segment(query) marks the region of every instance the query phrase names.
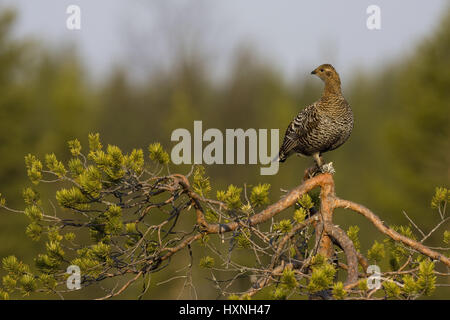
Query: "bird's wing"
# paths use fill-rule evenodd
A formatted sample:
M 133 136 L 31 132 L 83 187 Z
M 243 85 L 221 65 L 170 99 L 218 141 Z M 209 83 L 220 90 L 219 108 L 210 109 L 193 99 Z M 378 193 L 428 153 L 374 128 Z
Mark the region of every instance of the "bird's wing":
M 316 109 L 314 104 L 312 104 L 303 109 L 290 124 L 287 129 L 284 138 L 279 154 L 281 159 L 289 154 L 290 151 L 301 144 L 302 138 L 306 137 L 313 129 L 317 127 L 318 122 Z

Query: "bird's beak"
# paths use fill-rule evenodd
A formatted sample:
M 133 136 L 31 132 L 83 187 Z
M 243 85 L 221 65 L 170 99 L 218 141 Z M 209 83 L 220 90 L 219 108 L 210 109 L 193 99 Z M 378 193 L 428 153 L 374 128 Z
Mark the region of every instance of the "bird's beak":
M 316 71 L 314 70 L 310 73 L 314 75 L 315 73 L 316 75 Z

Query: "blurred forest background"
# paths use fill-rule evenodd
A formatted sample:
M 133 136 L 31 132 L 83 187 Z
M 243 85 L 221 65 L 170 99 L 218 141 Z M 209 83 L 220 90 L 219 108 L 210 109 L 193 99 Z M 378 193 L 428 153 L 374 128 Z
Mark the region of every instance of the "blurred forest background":
M 176 127 L 192 130 L 193 120 L 203 120 L 203 128 L 279 128 L 281 137 L 289 121 L 304 107 L 318 98 L 322 89 L 321 81 L 314 81 L 308 73 L 301 74 L 293 80 L 288 80 L 269 60 L 262 57 L 249 46 L 242 46 L 235 54 L 227 76 L 220 81 L 213 81 L 208 63 L 201 50 L 184 50 L 182 44 L 173 55 L 173 68 L 152 68 L 138 80 L 131 78 L 126 68 L 118 64 L 101 82 L 93 80 L 74 46 L 48 47 L 32 38 L 16 38 L 12 34 L 18 12 L 4 7 L 0 9 L 0 191 L 7 199 L 10 207 L 22 208 L 21 189 L 28 184 L 23 158 L 28 152 L 41 157 L 53 151 L 60 159 L 69 159 L 67 140 L 78 138 L 86 146 L 88 132 L 100 132 L 104 144 L 116 144 L 127 152 L 136 147 L 145 148 L 150 142 L 159 141 L 170 151 L 174 144 L 170 142 L 170 134 Z M 450 177 L 450 11 L 446 11 L 437 28 L 400 59 L 395 59 L 374 70 L 355 70 L 343 86 L 344 94 L 352 106 L 355 116 L 355 128 L 349 141 L 341 148 L 325 155 L 325 160 L 334 162 L 337 194 L 341 197 L 363 204 L 373 210 L 388 224 L 407 224 L 403 210 L 426 230 L 435 225 L 437 217 L 430 209 L 430 200 L 437 185 L 449 187 Z M 216 190 L 230 184 L 249 186 L 263 181 L 271 184 L 271 200 L 275 201 L 282 195 L 280 188 L 289 189 L 299 184 L 304 170 L 313 160 L 293 157 L 281 166 L 276 176 L 259 176 L 259 165 L 212 165 L 205 168 Z M 32 258 L 42 250 L 43 243 L 31 241 L 24 235 L 27 218 L 0 211 L 0 257 L 14 254 L 25 262 L 32 264 Z M 188 253 L 174 259 L 174 265 L 156 275 L 152 287 L 144 298 L 176 298 L 182 285 L 182 280 L 159 286 L 154 284 L 169 277 Z M 342 211 L 337 213 L 335 222 L 345 228 L 357 224 L 361 230 L 361 243 L 363 250 L 377 238 L 382 238 L 369 223 L 354 214 Z M 215 292 L 206 272 L 198 270 L 194 276 L 198 283 L 201 298 L 215 298 Z M 450 298 L 450 290 L 440 288 L 433 298 Z M 446 224 L 428 243 L 440 243 Z M 187 173 L 189 166 L 172 167 L 172 171 Z M 90 290 L 72 296 L 79 298 L 90 298 Z M 133 289 L 121 298 L 135 298 Z M 181 297 L 190 298 L 188 292 Z M 49 197 L 54 197 L 49 189 Z

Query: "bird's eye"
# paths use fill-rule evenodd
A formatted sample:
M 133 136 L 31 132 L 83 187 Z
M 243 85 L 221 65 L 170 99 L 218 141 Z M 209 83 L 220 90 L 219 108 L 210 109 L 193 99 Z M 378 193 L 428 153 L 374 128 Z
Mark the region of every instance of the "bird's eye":
M 325 70 L 321 69 L 319 70 L 322 72 Z

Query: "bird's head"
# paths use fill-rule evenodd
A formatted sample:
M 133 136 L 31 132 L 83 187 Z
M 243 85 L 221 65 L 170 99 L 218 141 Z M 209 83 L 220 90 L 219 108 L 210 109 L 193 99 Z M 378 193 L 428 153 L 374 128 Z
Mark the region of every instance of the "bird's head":
M 322 64 L 310 73 L 317 76 L 325 83 L 325 88 L 324 93 L 325 95 L 330 94 L 340 94 L 341 90 L 341 82 L 338 74 L 334 68 L 331 64 Z
M 325 82 L 327 82 L 331 81 L 340 83 L 340 79 L 338 74 L 334 68 L 331 64 L 322 64 L 310 73 L 317 76 Z

